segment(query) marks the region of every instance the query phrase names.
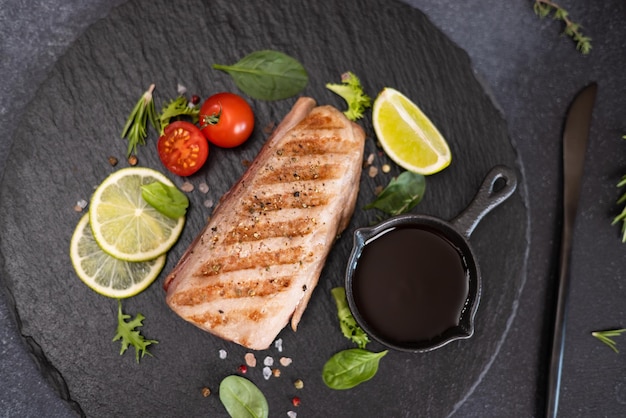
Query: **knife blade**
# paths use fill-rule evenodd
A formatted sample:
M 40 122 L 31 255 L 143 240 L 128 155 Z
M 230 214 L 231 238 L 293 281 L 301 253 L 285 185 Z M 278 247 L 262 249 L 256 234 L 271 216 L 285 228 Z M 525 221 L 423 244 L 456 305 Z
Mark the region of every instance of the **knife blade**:
M 547 411 L 546 416 L 553 418 L 557 416 L 558 411 L 562 371 L 567 313 L 568 307 L 569 277 L 569 262 L 572 244 L 572 238 L 578 206 L 588 140 L 597 89 L 595 81 L 582 89 L 573 100 L 567 113 L 563 134 L 563 221 L 560 252 L 558 287 L 550 362 L 550 367 L 548 373 L 547 398 Z

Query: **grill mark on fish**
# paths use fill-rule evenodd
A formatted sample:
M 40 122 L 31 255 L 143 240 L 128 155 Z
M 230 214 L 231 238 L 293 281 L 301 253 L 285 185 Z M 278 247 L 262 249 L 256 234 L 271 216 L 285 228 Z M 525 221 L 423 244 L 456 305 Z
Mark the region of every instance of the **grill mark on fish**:
M 282 248 L 278 251 L 260 252 L 255 252 L 242 257 L 238 254 L 229 255 L 212 259 L 202 265 L 193 276 L 196 277 L 208 277 L 235 271 L 251 269 L 259 267 L 265 268 L 275 266 L 293 264 L 297 264 L 310 258 L 309 254 L 304 254 L 301 246 Z
M 278 211 L 285 209 L 304 209 L 327 205 L 330 199 L 328 195 L 321 193 L 312 193 L 310 192 L 296 192 L 275 194 L 264 196 L 255 195 L 242 201 L 242 211 L 249 214 L 260 213 L 264 213 Z
M 282 222 L 258 222 L 248 225 L 239 225 L 228 232 L 221 242 L 225 245 L 231 245 L 236 243 L 240 243 L 258 241 L 265 239 L 282 237 L 290 239 L 294 237 L 303 237 L 310 234 L 318 222 L 313 217 L 300 217 Z
M 259 309 L 246 309 L 244 310 L 232 310 L 228 312 L 205 312 L 201 314 L 190 315 L 189 319 L 197 323 L 208 325 L 213 328 L 219 328 L 220 326 L 224 326 L 234 321 L 231 319 L 235 318 L 241 320 L 242 317 L 247 318 L 254 322 L 259 322 L 267 316 L 270 312 L 263 312 Z M 238 342 L 244 345 L 248 345 L 246 339 Z
M 322 164 L 317 162 L 306 165 L 286 165 L 276 168 L 272 166 L 266 168 L 266 170 L 255 183 L 262 186 L 277 184 L 282 184 L 303 181 L 321 181 L 332 180 L 340 178 L 342 173 L 342 169 L 341 165 L 332 163 Z
M 341 137 L 337 136 L 324 136 L 319 133 L 305 133 L 292 136 L 290 141 L 286 142 L 278 151 L 286 155 L 295 157 L 308 155 L 312 156 L 317 155 L 324 155 L 330 153 L 341 155 L 349 153 L 351 149 L 350 145 L 343 142 Z
M 213 280 L 205 286 L 177 293 L 172 300 L 180 306 L 192 306 L 213 301 L 219 299 L 233 299 L 259 297 L 260 298 L 271 296 L 279 293 L 288 290 L 293 280 L 293 276 L 283 276 L 269 279 L 246 281 L 240 280 L 235 282 L 229 281 Z

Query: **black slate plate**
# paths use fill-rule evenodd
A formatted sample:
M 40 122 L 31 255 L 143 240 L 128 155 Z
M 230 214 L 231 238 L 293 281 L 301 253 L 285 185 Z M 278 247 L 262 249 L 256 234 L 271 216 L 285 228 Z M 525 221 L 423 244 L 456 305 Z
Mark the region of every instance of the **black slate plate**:
M 212 189 L 205 195 L 196 190 L 189 195 L 192 205 L 183 236 L 171 252 L 163 275 L 145 292 L 124 302 L 125 312 L 145 314 L 143 334 L 160 341 L 138 365 L 131 351 L 120 358 L 118 342 L 111 342 L 115 330 L 117 302 L 93 293 L 76 278 L 68 256 L 69 239 L 80 216 L 72 209 L 77 200 L 88 199 L 93 190 L 113 169 L 106 160 L 111 154 L 123 160 L 126 145 L 119 134 L 129 110 L 148 84 L 157 84 L 157 106 L 175 96 L 178 82 L 202 96 L 235 88 L 229 77 L 210 68 L 211 63 L 232 63 L 253 50 L 278 49 L 300 59 L 312 77 L 305 93 L 320 102 L 343 106 L 341 100 L 323 87 L 327 81 L 338 82 L 341 71 L 356 71 L 373 97 L 383 86 L 394 86 L 415 100 L 447 136 L 455 159 L 450 167 L 427 180 L 427 195 L 415 211 L 450 219 L 467 206 L 488 170 L 497 163 L 517 167 L 516 154 L 509 140 L 505 122 L 473 73 L 467 55 L 441 34 L 419 11 L 397 2 L 379 0 L 277 1 L 188 1 L 183 4 L 161 1 L 129 1 L 86 31 L 54 68 L 20 122 L 0 191 L 0 252 L 2 256 L 2 282 L 28 345 L 50 382 L 81 413 L 88 416 L 226 416 L 216 393 L 221 379 L 236 372 L 247 350 L 196 329 L 175 316 L 164 303 L 162 280 L 211 213 L 203 204 L 208 198 L 216 201 L 244 172 L 243 160 L 252 160 L 267 136 L 262 127 L 280 121 L 296 99 L 274 102 L 252 101 L 258 122 L 253 138 L 238 150 L 212 150 L 207 167 L 189 179 L 196 186 L 205 181 Z M 260 364 L 245 374 L 267 395 L 272 416 L 283 416 L 291 409 L 303 416 L 445 416 L 455 411 L 487 371 L 507 333 L 525 277 L 527 245 L 527 210 L 521 190 L 484 220 L 470 238 L 483 272 L 484 289 L 474 337 L 426 354 L 415 355 L 393 352 L 384 358 L 376 378 L 349 391 L 331 391 L 321 381 L 321 366 L 335 352 L 352 346 L 340 333 L 329 289 L 341 284 L 354 228 L 372 223 L 378 214 L 359 209 L 373 198 L 375 187 L 386 183 L 401 171 L 394 165 L 391 172 L 371 178 L 364 171 L 357 210 L 348 229 L 336 243 L 297 333 L 287 329 L 282 332 L 283 352 L 273 348 L 256 354 Z M 265 357 L 291 357 L 293 364 L 281 368 L 281 377 L 264 380 L 260 365 Z M 376 167 L 388 162 L 375 146 L 370 119 L 361 121 L 369 135 L 366 154 L 374 153 Z M 152 143 L 139 151 L 140 165 L 162 169 Z M 299 395 L 303 404 L 295 409 L 290 400 Z M 292 387 L 295 379 L 304 380 L 303 390 Z M 206 399 L 201 392 L 205 386 L 214 392 Z M 227 359 L 219 359 L 220 348 L 228 351 Z M 372 342 L 368 348 L 377 351 L 383 348 Z M 171 177 L 179 186 L 185 179 Z

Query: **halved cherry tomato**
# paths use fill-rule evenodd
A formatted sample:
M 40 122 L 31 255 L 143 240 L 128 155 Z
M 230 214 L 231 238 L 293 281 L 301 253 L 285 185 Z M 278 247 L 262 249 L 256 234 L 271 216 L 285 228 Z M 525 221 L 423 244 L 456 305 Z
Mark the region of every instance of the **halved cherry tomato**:
M 241 97 L 233 93 L 223 92 L 214 95 L 208 98 L 203 104 L 199 112 L 199 124 L 201 129 L 207 140 L 215 145 L 226 148 L 230 148 L 238 146 L 245 142 L 250 136 L 254 127 L 254 114 L 249 104 Z
M 166 126 L 164 130 L 164 134 L 159 138 L 157 145 L 158 153 L 162 162 L 168 170 L 177 175 L 182 176 L 188 176 L 194 173 L 200 169 L 206 161 L 209 153 L 209 146 L 204 136 L 198 127 L 191 123 L 184 121 L 175 121 Z

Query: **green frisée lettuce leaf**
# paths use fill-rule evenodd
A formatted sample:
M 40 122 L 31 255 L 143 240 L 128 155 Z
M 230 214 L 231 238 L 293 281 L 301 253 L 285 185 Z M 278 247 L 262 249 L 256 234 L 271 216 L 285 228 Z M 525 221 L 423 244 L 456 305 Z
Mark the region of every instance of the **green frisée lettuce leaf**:
M 344 113 L 349 120 L 354 121 L 363 117 L 365 110 L 371 106 L 371 99 L 365 92 L 358 77 L 353 72 L 345 72 L 341 77 L 342 83 L 338 84 L 329 83 L 325 84 L 327 88 L 344 99 L 348 105 L 348 109 Z
M 116 334 L 112 341 L 121 340 L 121 346 L 120 355 L 124 354 L 124 353 L 131 345 L 135 348 L 136 360 L 138 364 L 140 360 L 140 357 L 143 358 L 145 354 L 151 355 L 148 350 L 148 346 L 159 342 L 156 340 L 149 340 L 145 338 L 137 328 L 143 326 L 143 321 L 145 318 L 140 312 L 135 318 L 128 322 L 126 321 L 131 318 L 131 316 L 123 313 L 122 308 L 121 300 L 118 299 L 118 322 Z
M 332 289 L 331 288 L 331 293 L 337 306 L 338 316 L 341 330 L 344 336 L 356 344 L 359 348 L 364 349 L 369 341 L 370 341 L 368 336 L 356 322 L 350 310 L 346 297 L 345 287 L 337 287 Z

